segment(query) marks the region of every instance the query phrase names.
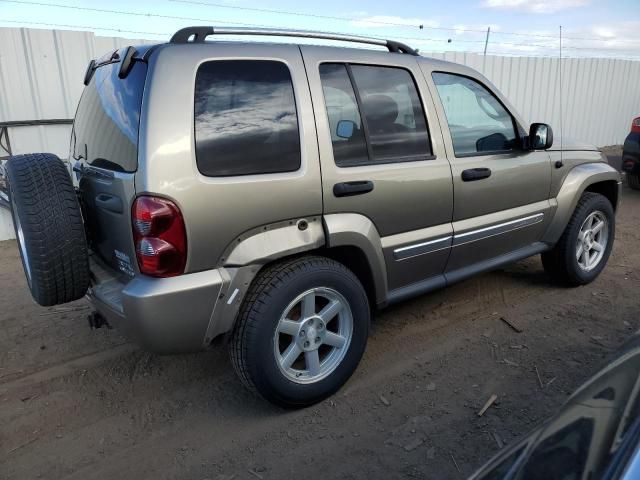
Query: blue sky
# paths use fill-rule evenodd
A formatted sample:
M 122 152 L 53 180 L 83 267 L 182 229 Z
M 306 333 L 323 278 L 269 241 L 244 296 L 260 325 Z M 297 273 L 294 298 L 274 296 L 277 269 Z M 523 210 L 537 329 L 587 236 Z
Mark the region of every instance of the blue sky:
M 196 24 L 238 26 L 242 24 L 319 30 L 398 39 L 424 52 L 449 50 L 482 52 L 487 27 L 492 27 L 487 53 L 521 55 L 558 55 L 558 26 L 563 25 L 565 52 L 566 56 L 586 56 L 640 58 L 640 0 L 461 0 L 453 1 L 405 0 L 400 4 L 382 0 L 354 1 L 327 0 L 312 2 L 289 0 L 262 2 L 255 0 L 143 0 L 139 1 L 37 0 L 0 0 L 0 26 L 12 27 L 53 28 L 94 31 L 97 35 L 165 40 L 176 30 L 184 26 Z M 97 11 L 91 9 L 119 11 L 124 13 Z

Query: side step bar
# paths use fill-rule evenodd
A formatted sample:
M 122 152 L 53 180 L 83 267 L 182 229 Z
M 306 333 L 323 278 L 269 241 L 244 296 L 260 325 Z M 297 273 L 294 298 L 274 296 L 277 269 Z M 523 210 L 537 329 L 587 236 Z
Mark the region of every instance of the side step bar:
M 386 305 L 390 305 L 456 283 L 483 272 L 490 271 L 543 252 L 549 249 L 549 245 L 541 242 L 537 242 L 530 245 L 506 254 L 476 263 L 460 269 L 434 276 L 422 281 L 390 291 L 388 296 Z

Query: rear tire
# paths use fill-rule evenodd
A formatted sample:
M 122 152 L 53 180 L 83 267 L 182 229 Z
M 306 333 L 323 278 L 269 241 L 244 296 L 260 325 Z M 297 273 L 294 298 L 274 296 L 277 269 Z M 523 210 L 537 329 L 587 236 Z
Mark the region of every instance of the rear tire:
M 35 301 L 44 307 L 70 302 L 83 297 L 89 286 L 88 252 L 81 211 L 69 173 L 63 162 L 53 154 L 39 153 L 10 157 L 6 167 L 13 221 L 22 261 L 29 288 Z
M 640 174 L 634 173 L 627 173 L 626 176 L 628 186 L 632 189 L 636 190 L 640 190 Z
M 611 252 L 615 235 L 615 215 L 610 201 L 599 193 L 585 192 L 581 197 L 571 218 L 559 241 L 553 249 L 541 255 L 544 269 L 555 281 L 570 286 L 576 286 L 590 283 L 597 277 L 605 266 Z
M 230 343 L 230 355 L 235 369 L 245 386 L 259 393 L 272 403 L 289 408 L 305 407 L 320 401 L 337 391 L 354 372 L 364 352 L 368 335 L 370 312 L 367 296 L 357 277 L 343 265 L 325 257 L 304 257 L 274 264 L 259 274 L 247 293 L 234 329 Z

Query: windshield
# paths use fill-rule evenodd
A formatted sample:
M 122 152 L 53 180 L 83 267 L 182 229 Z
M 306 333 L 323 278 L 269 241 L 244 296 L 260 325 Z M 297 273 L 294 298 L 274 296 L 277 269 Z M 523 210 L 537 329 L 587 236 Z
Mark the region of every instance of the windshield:
M 126 172 L 134 172 L 137 168 L 138 133 L 142 98 L 147 69 L 147 64 L 136 60 L 129 75 L 123 79 L 118 78 L 120 63 L 107 64 L 97 68 L 90 82 L 84 90 L 77 110 L 72 135 L 71 154 L 75 160 L 84 159 L 87 163 L 97 167 Z

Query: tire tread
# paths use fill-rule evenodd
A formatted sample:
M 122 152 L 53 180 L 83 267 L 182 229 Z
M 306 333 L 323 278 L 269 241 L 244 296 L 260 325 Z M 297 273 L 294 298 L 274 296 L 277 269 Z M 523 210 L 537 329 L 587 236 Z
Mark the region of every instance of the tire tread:
M 249 390 L 258 393 L 258 389 L 250 373 L 255 366 L 250 362 L 258 360 L 251 353 L 249 346 L 252 331 L 256 329 L 265 307 L 270 300 L 273 291 L 282 288 L 298 273 L 310 270 L 329 269 L 333 271 L 338 270 L 352 280 L 359 282 L 355 274 L 344 265 L 329 258 L 320 256 L 306 256 L 304 257 L 296 257 L 278 262 L 264 268 L 257 276 L 249 288 L 239 312 L 229 342 L 229 353 L 233 367 L 241 381 Z
M 600 194 L 592 192 L 584 192 L 581 196 L 571 217 L 562 235 L 553 249 L 547 252 L 543 253 L 541 257 L 544 269 L 554 280 L 562 284 L 570 286 L 576 286 L 588 283 L 576 275 L 570 263 L 574 254 L 575 245 L 570 241 L 572 234 L 575 230 L 580 228 L 585 210 L 592 208 L 591 206 L 595 201 L 604 199 L 604 201 L 609 202 L 607 198 Z M 608 249 L 610 249 L 614 239 L 614 227 L 613 223 L 610 227 L 611 230 Z
M 33 297 L 40 305 L 51 306 L 76 300 L 84 296 L 89 285 L 88 253 L 83 221 L 77 197 L 66 166 L 58 157 L 52 154 L 38 153 L 11 157 L 6 165 L 10 188 L 11 201 L 15 202 L 25 239 L 25 246 L 30 260 L 32 284 L 31 289 Z

